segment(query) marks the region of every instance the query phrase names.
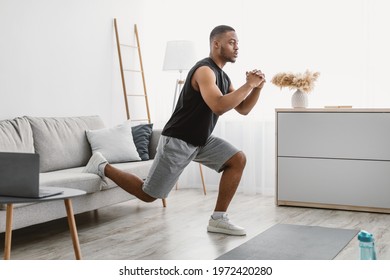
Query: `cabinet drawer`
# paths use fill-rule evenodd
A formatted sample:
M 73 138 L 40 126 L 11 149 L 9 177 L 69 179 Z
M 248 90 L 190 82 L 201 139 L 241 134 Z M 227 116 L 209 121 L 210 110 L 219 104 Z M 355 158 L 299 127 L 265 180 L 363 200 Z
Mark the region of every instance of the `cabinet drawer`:
M 277 196 L 277 201 L 303 202 L 324 204 L 347 205 L 361 207 L 390 208 L 390 162 L 386 161 L 344 160 L 325 159 L 293 158 L 278 157 Z
M 331 158 L 360 159 L 390 160 L 390 113 L 372 112 L 294 112 L 277 112 L 277 130 L 278 138 L 277 147 L 279 156 L 289 156 Z

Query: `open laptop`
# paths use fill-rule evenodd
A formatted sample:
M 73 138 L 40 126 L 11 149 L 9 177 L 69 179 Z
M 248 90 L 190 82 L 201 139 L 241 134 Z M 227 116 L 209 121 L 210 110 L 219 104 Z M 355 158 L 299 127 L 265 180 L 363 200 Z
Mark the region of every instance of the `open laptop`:
M 40 189 L 39 184 L 39 154 L 29 153 L 18 153 L 0 152 L 0 196 L 6 196 L 30 198 L 42 198 L 63 193 L 62 191 L 52 190 L 49 188 Z

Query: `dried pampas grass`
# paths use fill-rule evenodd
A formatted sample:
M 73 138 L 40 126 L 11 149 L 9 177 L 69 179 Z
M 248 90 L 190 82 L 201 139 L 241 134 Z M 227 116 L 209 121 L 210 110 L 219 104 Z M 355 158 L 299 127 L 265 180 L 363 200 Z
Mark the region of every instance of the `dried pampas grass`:
M 306 93 L 308 93 L 312 91 L 314 87 L 314 82 L 316 81 L 320 74 L 319 72 L 314 72 L 314 73 L 307 70 L 306 72 L 302 74 L 303 73 L 294 74 L 290 72 L 284 73 L 286 72 L 276 74 L 272 79 L 271 82 L 275 85 L 281 88 L 286 87 L 290 88 L 291 89 L 298 89 Z

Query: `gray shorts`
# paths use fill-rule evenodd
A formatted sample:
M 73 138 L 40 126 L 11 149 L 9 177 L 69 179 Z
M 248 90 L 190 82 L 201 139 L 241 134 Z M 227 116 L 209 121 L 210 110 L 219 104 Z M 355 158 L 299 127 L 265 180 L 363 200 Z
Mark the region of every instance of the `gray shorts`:
M 164 136 L 162 135 L 160 138 L 153 164 L 143 186 L 143 191 L 155 198 L 166 198 L 173 187 L 176 183 L 185 167 L 192 161 L 198 162 L 220 173 L 224 168 L 224 164 L 234 155 L 240 150 L 224 140 L 214 136 L 210 136 L 204 146 L 194 146 L 182 140 L 176 138 Z

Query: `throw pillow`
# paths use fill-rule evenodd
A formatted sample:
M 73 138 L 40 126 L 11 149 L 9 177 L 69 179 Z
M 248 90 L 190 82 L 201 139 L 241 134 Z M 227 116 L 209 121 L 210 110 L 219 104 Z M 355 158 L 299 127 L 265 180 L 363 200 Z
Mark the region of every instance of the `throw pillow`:
M 137 150 L 140 157 L 143 161 L 148 160 L 149 160 L 149 145 L 151 134 L 152 134 L 153 124 L 141 124 L 132 127 L 132 134 L 135 145 Z
M 101 152 L 104 157 L 106 158 L 109 163 L 117 163 L 121 162 L 138 161 L 142 159 L 140 158 L 133 140 L 131 129 L 131 124 L 127 122 L 126 123 L 110 128 L 106 128 L 95 130 L 87 130 L 86 132 L 87 138 L 90 144 L 93 153 L 97 152 Z

